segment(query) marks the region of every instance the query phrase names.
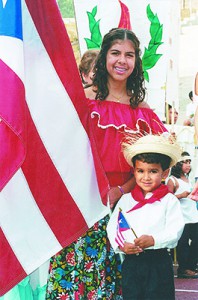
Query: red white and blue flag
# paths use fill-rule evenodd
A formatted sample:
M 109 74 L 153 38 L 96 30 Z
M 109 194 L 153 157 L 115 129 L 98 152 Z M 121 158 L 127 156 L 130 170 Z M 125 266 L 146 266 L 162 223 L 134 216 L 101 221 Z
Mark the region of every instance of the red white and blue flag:
M 100 196 L 107 186 L 99 187 L 97 179 L 99 175 L 102 182 L 106 182 L 105 176 L 100 167 L 100 163 L 97 157 L 91 150 L 92 138 L 88 128 L 87 115 L 83 101 L 85 97 L 71 45 L 55 0 L 0 0 L 0 7 L 0 227 L 0 296 L 6 292 L 46 261 L 53 255 L 76 239 L 98 220 L 107 213 L 107 208 L 102 202 Z
M 125 246 L 124 245 L 125 240 L 124 236 L 122 232 L 127 230 L 131 229 L 125 217 L 121 211 L 119 211 L 118 216 L 116 231 L 116 235 L 115 240 L 117 244 L 121 247 Z

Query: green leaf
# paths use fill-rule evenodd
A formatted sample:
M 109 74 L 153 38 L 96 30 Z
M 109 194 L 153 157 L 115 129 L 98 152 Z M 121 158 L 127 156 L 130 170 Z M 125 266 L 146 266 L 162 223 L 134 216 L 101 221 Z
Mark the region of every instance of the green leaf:
M 149 75 L 147 71 L 145 69 L 144 72 L 144 77 L 147 82 L 149 82 Z
M 89 28 L 91 36 L 91 38 L 84 38 L 86 42 L 88 50 L 89 49 L 99 49 L 101 46 L 102 40 L 102 36 L 100 30 L 100 20 L 96 21 L 95 17 L 97 13 L 97 6 L 95 6 L 92 10 L 92 12 L 87 12 L 89 24 Z
M 162 55 L 163 54 L 150 54 L 152 55 L 148 55 L 144 61 L 144 70 L 147 70 L 153 68 L 156 64 L 159 59 Z
M 100 20 L 98 20 L 95 24 L 91 33 L 91 40 L 95 43 L 99 45 L 101 45 L 102 41 L 102 36 L 101 34 L 99 24 L 100 26 L 99 22 L 100 24 Z
M 93 28 L 95 25 L 96 21 L 93 15 L 89 12 L 87 12 L 89 23 L 89 28 L 91 33 L 93 29 Z
M 92 10 L 92 12 L 91 12 L 94 18 L 95 18 L 95 17 L 97 13 L 97 6 L 95 6 Z
M 154 54 L 154 52 L 155 54 L 157 50 L 160 45 L 164 43 L 150 44 L 153 42 L 151 41 L 150 40 L 148 48 L 150 53 Z
M 87 46 L 87 49 L 99 49 L 100 48 L 100 44 L 99 46 L 98 44 L 93 42 L 91 39 L 85 38 L 84 38 L 86 42 Z
M 150 3 L 147 7 L 146 12 L 147 12 L 147 16 L 150 21 L 151 23 L 154 17 L 154 15 L 152 11 L 151 12 Z
M 161 25 L 158 23 L 152 23 L 150 27 L 150 32 L 151 38 L 155 41 L 161 41 L 162 39 L 163 25 Z
M 161 44 L 163 44 L 162 40 L 163 32 L 163 25 L 160 24 L 159 20 L 157 15 L 153 13 L 149 4 L 147 7 L 147 16 L 151 23 L 150 26 L 150 34 L 151 38 L 150 40 L 147 48 L 145 47 L 143 56 L 142 57 L 142 63 L 144 72 L 144 76 L 145 80 L 149 81 L 149 75 L 147 71 L 149 69 L 153 68 L 156 64 L 162 55 L 163 54 L 156 54 L 157 50 Z

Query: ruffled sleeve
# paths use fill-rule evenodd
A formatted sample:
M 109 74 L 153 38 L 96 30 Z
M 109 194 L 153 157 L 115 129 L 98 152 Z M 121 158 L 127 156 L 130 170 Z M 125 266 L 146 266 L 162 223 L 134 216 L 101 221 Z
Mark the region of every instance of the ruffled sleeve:
M 126 132 L 144 132 L 156 134 L 162 132 L 167 131 L 163 124 L 155 113 L 151 109 L 147 108 L 139 108 L 133 109 L 128 105 L 120 103 L 108 101 L 89 100 L 90 114 L 92 119 L 98 120 L 96 125 L 102 129 L 110 128 L 108 127 L 113 127 L 117 130 L 122 129 Z

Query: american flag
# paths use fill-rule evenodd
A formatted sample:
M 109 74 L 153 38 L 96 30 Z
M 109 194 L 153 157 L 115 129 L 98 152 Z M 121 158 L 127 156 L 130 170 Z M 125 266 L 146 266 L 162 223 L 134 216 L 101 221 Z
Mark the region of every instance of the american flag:
M 56 0 L 0 0 L 0 192 L 0 296 L 6 292 L 46 261 L 53 255 L 76 239 L 98 220 L 107 214 L 107 208 L 101 200 L 109 187 L 96 152 L 92 152 L 94 142 L 89 127 L 88 113 L 83 102 L 85 97 L 71 45 L 57 5 Z
M 116 235 L 115 240 L 118 245 L 122 247 L 124 246 L 125 239 L 122 233 L 124 231 L 131 229 L 125 217 L 122 212 L 123 211 L 119 211 L 118 216 L 116 231 Z

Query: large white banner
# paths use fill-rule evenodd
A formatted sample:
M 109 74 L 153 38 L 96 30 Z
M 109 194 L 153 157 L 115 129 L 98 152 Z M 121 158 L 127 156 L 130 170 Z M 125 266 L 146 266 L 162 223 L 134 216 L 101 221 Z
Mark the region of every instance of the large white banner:
M 173 103 L 178 109 L 178 63 L 177 59 L 178 55 L 179 29 L 179 0 L 121 0 L 90 0 L 74 0 L 74 4 L 81 55 L 89 48 L 99 48 L 102 38 L 111 28 L 118 27 L 120 23 L 122 27 L 127 26 L 130 22 L 132 30 L 136 33 L 140 41 L 141 45 L 143 64 L 145 72 L 147 92 L 147 100 L 149 104 L 155 111 L 161 119 L 164 119 L 165 101 L 171 104 Z

